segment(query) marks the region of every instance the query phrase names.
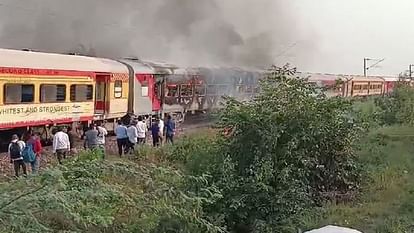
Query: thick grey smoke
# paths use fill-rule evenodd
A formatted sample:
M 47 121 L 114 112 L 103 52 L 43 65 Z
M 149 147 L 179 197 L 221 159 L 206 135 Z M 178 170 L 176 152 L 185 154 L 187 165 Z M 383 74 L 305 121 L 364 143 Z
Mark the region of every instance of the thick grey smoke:
M 308 27 L 299 21 L 288 1 L 274 0 L 69 0 L 0 0 L 0 47 L 13 48 L 29 48 L 42 51 L 59 52 L 77 52 L 112 58 L 130 56 L 146 59 L 162 60 L 184 65 L 267 65 L 280 61 L 285 62 L 293 59 L 298 64 L 308 63 L 315 48 L 313 44 L 314 37 Z M 297 41 L 302 41 L 288 53 L 282 52 L 289 46 Z M 285 57 L 291 53 L 294 57 Z

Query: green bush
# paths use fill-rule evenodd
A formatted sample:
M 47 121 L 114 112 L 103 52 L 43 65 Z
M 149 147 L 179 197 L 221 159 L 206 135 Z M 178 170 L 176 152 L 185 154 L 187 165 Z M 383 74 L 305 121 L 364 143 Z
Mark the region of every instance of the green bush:
M 414 135 L 414 128 L 405 126 L 394 126 L 374 129 L 361 140 L 358 153 L 361 162 L 364 168 L 364 180 L 359 194 L 357 199 L 351 202 L 339 203 L 331 202 L 303 217 L 301 223 L 302 229 L 311 229 L 329 224 L 335 224 L 352 227 L 360 230 L 365 233 L 388 232 L 412 232 L 414 219 L 414 186 L 412 181 L 414 178 L 414 159 L 412 155 L 414 148 L 412 141 L 412 137 L 406 135 Z
M 222 195 L 216 202 L 205 205 L 204 210 L 216 222 L 224 221 L 229 231 L 240 232 L 296 232 L 293 224 L 298 222 L 301 214 L 329 193 L 338 193 L 342 194 L 358 190 L 360 183 L 360 167 L 354 152 L 353 144 L 363 130 L 362 123 L 351 102 L 340 98 L 327 98 L 305 80 L 291 77 L 288 69 L 273 72 L 260 83 L 262 92 L 251 102 L 240 102 L 231 98 L 226 99 L 226 105 L 219 115 L 218 129 L 222 132 L 218 137 L 193 141 L 185 141 L 173 149 L 172 158 L 184 164 L 187 172 L 194 175 L 206 175 L 212 184 L 216 186 Z M 230 135 L 224 133 L 230 129 Z
M 86 152 L 76 159 L 69 161 L 62 166 L 47 170 L 39 176 L 0 184 L 0 232 L 125 232 L 222 232 L 220 228 L 209 222 L 203 213 L 202 206 L 217 195 L 216 190 L 210 187 L 205 178 L 185 176 L 177 170 L 149 163 L 142 165 L 130 162 L 121 162 L 101 161 L 100 153 Z M 194 187 L 199 183 L 203 188 L 196 191 L 187 189 L 190 179 Z
M 414 125 L 414 91 L 412 87 L 403 83 L 399 83 L 394 89 L 392 93 L 388 96 L 380 97 L 376 99 L 376 104 L 379 109 L 376 115 L 379 121 L 383 125 L 391 125 L 395 124 Z

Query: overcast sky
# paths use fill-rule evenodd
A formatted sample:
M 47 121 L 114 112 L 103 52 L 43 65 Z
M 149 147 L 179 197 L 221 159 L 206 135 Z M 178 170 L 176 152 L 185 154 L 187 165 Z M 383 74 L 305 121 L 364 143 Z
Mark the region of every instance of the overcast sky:
M 44 51 L 60 52 L 83 46 L 95 50 L 98 56 L 116 57 L 134 54 L 143 58 L 159 59 L 174 62 L 205 64 L 211 63 L 246 64 L 267 64 L 271 62 L 281 65 L 288 61 L 303 71 L 328 73 L 363 74 L 363 57 L 385 59 L 377 68 L 370 70 L 368 74 L 396 75 L 407 69 L 409 64 L 414 64 L 414 0 L 171 0 L 0 0 L 0 47 L 11 48 L 32 48 Z
M 316 36 L 316 50 L 313 55 L 313 62 L 305 64 L 297 64 L 298 66 L 310 71 L 345 73 L 363 73 L 363 57 L 387 59 L 380 65 L 382 66 L 369 72 L 371 74 L 397 74 L 408 68 L 409 63 L 414 64 L 414 0 L 292 0 L 295 11 L 305 25 L 309 26 Z M 287 59 L 295 61 L 294 56 Z M 292 48 L 291 55 L 296 54 Z

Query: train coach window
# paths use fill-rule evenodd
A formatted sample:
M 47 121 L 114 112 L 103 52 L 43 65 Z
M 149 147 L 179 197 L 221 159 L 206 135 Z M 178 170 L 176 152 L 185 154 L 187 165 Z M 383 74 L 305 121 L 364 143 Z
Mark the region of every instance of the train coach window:
M 245 89 L 245 86 L 241 85 L 237 85 L 236 88 L 237 92 L 239 93 L 243 93 Z
M 192 85 L 188 84 L 183 84 L 182 86 L 181 84 L 180 91 L 180 95 L 184 97 L 191 96 L 193 95 Z
M 44 102 L 42 103 L 49 102 L 64 102 L 66 99 L 66 85 L 58 85 L 50 84 L 52 85 L 46 84 L 40 86 L 40 102 Z
M 93 86 L 91 85 L 71 85 L 70 90 L 70 100 L 73 102 L 80 102 L 93 100 Z
M 141 96 L 144 97 L 148 97 L 149 95 L 148 81 L 144 81 L 143 83 L 142 81 L 141 88 Z
M 166 96 L 169 97 L 177 97 L 178 95 L 178 85 L 168 85 L 166 89 Z
M 118 80 L 116 82 L 115 80 L 114 87 L 114 97 L 117 98 L 122 98 L 122 92 L 123 88 L 122 81 Z
M 195 87 L 195 91 L 196 95 L 200 96 L 204 96 L 206 93 L 206 86 L 204 85 L 196 85 Z
M 29 85 L 23 84 L 5 84 L 4 89 L 4 94 L 5 104 L 22 103 L 32 103 L 34 100 L 34 85 L 28 84 Z

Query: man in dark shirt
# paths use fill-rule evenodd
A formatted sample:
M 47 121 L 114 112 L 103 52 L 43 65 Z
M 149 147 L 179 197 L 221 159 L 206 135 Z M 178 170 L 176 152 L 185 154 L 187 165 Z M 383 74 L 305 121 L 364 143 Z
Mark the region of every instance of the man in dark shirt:
M 91 149 L 89 150 L 96 149 L 98 145 L 98 138 L 99 132 L 96 127 L 96 125 L 92 124 L 89 129 L 85 134 L 85 138 L 84 147 L 86 149 Z
M 78 136 L 75 131 L 70 125 L 67 129 L 67 133 L 69 138 L 70 144 L 70 150 L 71 154 L 77 153 L 76 152 L 76 148 L 75 141 Z
M 153 144 L 154 147 L 158 147 L 160 145 L 159 141 L 160 143 L 160 134 L 159 121 L 154 121 L 152 126 L 151 128 Z
M 174 142 L 174 138 L 176 127 L 175 121 L 172 119 L 171 115 L 168 115 L 167 121 L 165 125 L 166 131 L 166 140 L 167 144 L 169 141 L 172 145 Z

